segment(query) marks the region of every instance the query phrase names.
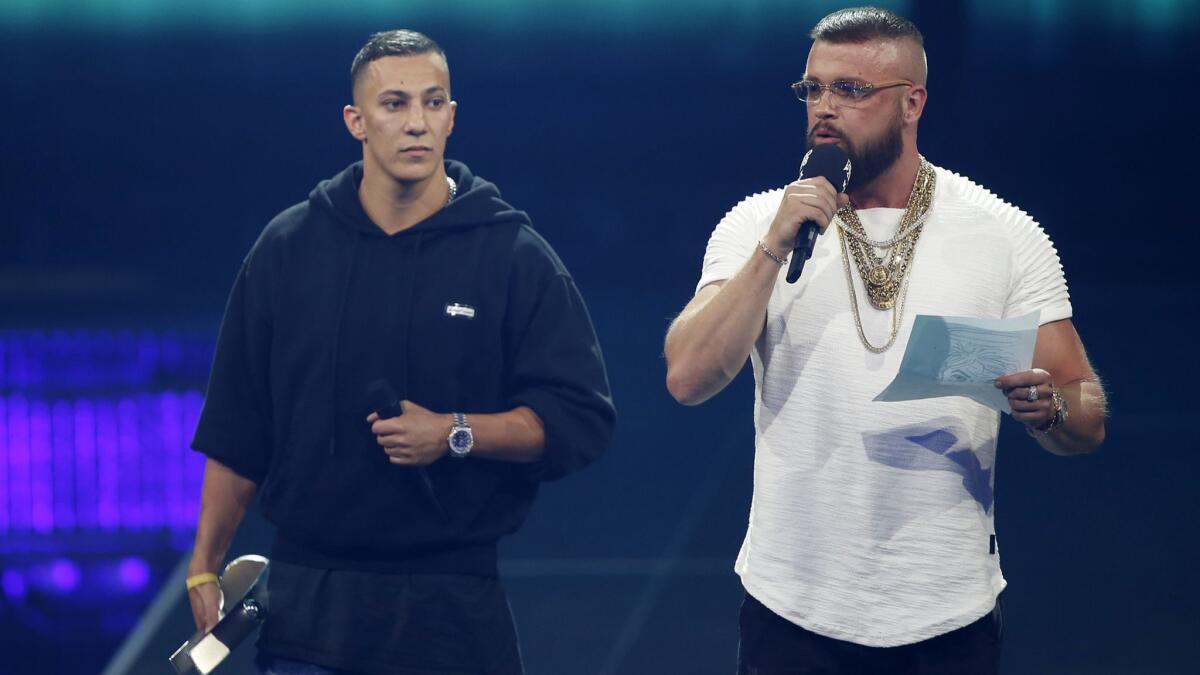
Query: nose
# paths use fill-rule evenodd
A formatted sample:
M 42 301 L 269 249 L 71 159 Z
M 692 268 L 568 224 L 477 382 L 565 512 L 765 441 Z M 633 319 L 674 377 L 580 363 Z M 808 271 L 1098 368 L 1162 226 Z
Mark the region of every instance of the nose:
M 425 113 L 423 105 L 413 105 L 409 107 L 408 115 L 405 120 L 404 131 L 408 134 L 416 136 L 422 135 L 426 132 Z
M 836 105 L 834 100 L 834 96 L 827 88 L 823 88 L 819 91 L 817 100 L 808 103 L 808 108 L 817 118 L 824 119 L 834 116 Z

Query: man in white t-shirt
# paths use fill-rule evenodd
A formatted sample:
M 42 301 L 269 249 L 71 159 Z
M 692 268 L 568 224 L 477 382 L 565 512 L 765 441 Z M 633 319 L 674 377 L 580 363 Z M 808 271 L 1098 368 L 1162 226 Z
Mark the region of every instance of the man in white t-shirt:
M 895 377 L 916 314 L 1001 318 L 1040 313 L 1033 368 L 997 378 L 1015 418 L 1045 450 L 1064 455 L 1091 452 L 1104 440 L 1104 394 L 1071 321 L 1072 311 L 1057 252 L 1036 221 L 967 179 L 932 165 L 917 152 L 917 128 L 927 97 L 923 37 L 912 23 L 884 9 L 856 8 L 832 13 L 817 24 L 803 79 L 792 86 L 808 111 L 808 144 L 837 143 L 852 159 L 848 193 L 839 195 L 825 178 L 797 180 L 786 187 L 750 196 L 731 210 L 712 232 L 696 294 L 672 325 L 666 339 L 667 387 L 680 403 L 697 405 L 723 389 L 750 358 L 756 379 L 754 494 L 747 533 L 735 567 L 748 593 L 742 609 L 739 673 L 995 673 L 999 659 L 1001 574 L 993 525 L 993 481 L 999 413 L 963 396 L 886 403 L 871 400 Z M 783 282 L 787 258 L 803 222 L 817 222 L 823 232 L 797 284 Z M 988 354 L 955 354 L 959 368 L 975 368 Z

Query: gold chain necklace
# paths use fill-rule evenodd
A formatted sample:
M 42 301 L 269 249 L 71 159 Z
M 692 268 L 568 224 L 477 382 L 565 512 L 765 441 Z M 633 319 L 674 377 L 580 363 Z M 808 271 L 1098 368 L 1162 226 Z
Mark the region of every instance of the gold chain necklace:
M 869 300 L 876 309 L 885 310 L 894 306 L 910 265 L 916 243 L 923 229 L 925 215 L 931 202 L 935 178 L 932 166 L 921 156 L 921 163 L 911 191 L 907 206 L 897 230 L 901 234 L 887 242 L 873 242 L 867 236 L 854 208 L 848 205 L 838 210 L 839 226 L 850 236 L 849 247 L 864 283 Z M 879 247 L 888 249 L 886 260 L 877 256 L 872 244 L 887 244 Z
M 865 230 L 854 209 L 848 205 L 838 210 L 839 238 L 843 264 L 853 312 L 860 339 L 869 351 L 882 354 L 893 345 L 899 333 L 911 266 L 916 243 L 923 229 L 932 201 L 935 184 L 935 171 L 924 157 L 920 157 L 921 164 L 896 236 L 879 248 L 889 248 L 886 261 L 875 255 L 872 244 L 878 244 L 867 237 Z M 889 340 L 879 348 L 870 343 L 863 328 L 849 263 L 850 257 L 854 258 L 870 302 L 876 308 L 882 310 L 894 308 Z

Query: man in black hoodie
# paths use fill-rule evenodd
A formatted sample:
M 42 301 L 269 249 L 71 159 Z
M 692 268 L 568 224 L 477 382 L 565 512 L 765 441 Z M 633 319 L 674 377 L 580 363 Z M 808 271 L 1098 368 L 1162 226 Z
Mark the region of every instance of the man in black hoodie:
M 433 41 L 417 32 L 393 31 L 374 35 L 352 63 L 353 103 L 344 108 L 345 125 L 363 147 L 363 159 L 314 188 L 308 200 L 284 211 L 264 229 L 236 277 L 220 332 L 210 383 L 192 447 L 208 455 L 194 554 L 189 567 L 189 597 L 198 627 L 216 622 L 218 594 L 214 576 L 252 497 L 260 493 L 263 513 L 277 528 L 269 585 L 271 611 L 258 642 L 262 672 L 463 673 L 521 673 L 522 669 L 513 622 L 496 572 L 496 541 L 521 526 L 541 481 L 556 479 L 593 461 L 609 442 L 615 415 L 601 354 L 586 308 L 566 269 L 526 216 L 503 201 L 496 187 L 443 155 L 455 116 L 446 57 Z M 380 378 L 393 384 L 404 414 L 380 420 L 369 387 Z

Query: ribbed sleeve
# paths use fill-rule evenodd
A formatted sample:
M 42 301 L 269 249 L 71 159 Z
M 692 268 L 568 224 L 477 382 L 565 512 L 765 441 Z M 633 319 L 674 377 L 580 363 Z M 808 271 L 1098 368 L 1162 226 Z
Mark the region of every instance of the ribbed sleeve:
M 704 258 L 702 275 L 696 287 L 696 291 L 713 282 L 726 280 L 734 276 L 757 249 L 757 243 L 767 230 L 782 198 L 782 188 L 765 192 L 756 193 L 744 199 L 727 212 L 711 234 Z
M 955 176 L 961 181 L 960 187 L 962 198 L 971 206 L 996 219 L 1011 244 L 1011 276 L 1006 304 L 1005 316 L 1014 317 L 1040 310 L 1040 324 L 1072 317 L 1072 309 L 1064 273 L 1056 249 L 1040 225 L 1028 214 L 967 179 Z

